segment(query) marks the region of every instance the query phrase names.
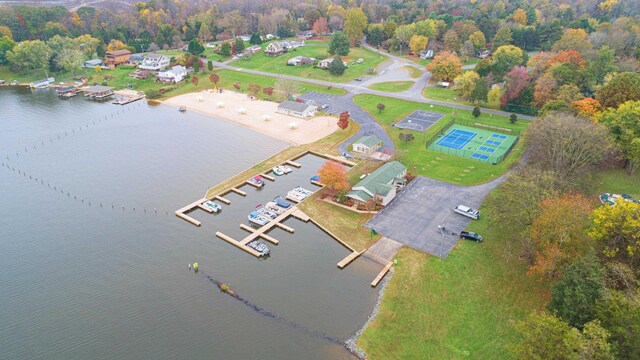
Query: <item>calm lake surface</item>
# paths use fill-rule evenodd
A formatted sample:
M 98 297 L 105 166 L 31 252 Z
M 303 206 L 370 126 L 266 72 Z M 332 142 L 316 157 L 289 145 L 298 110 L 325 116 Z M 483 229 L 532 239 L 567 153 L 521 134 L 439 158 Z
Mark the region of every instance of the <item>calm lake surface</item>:
M 284 149 L 288 144 L 235 124 L 192 113 L 179 114 L 175 108 L 135 103 L 123 107 L 105 103 L 94 103 L 80 96 L 67 100 L 58 99 L 54 92 L 0 88 L 0 160 L 5 164 L 0 169 L 0 359 L 64 359 L 339 359 L 352 357 L 331 339 L 346 340 L 365 322 L 375 302 L 376 292 L 369 284 L 382 267 L 361 257 L 342 271 L 335 266 L 349 251 L 316 227 L 291 218 L 285 223 L 295 229 L 294 235 L 276 228 L 268 234 L 280 240 L 279 246 L 269 244 L 272 257 L 262 262 L 214 236 L 218 230 L 239 240 L 248 234 L 238 227 L 254 207 L 297 185 L 316 190 L 307 180 L 325 161 L 310 155 L 299 160 L 303 167 L 268 184 L 264 190 L 243 187 L 248 196 L 228 195 L 232 203 L 217 216 L 198 210 L 189 214 L 203 223 L 200 229 L 176 217 L 172 212 L 199 198 L 210 187 Z M 219 291 L 203 274 L 226 283 L 251 304 L 280 317 L 275 319 Z M 188 270 L 187 265 L 196 261 L 200 263 L 200 275 Z

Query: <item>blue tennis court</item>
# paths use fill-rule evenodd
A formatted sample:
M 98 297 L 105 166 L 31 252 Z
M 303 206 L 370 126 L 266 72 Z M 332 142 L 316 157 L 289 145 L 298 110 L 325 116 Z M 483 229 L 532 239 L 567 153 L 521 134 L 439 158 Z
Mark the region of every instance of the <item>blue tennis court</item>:
M 459 129 L 455 129 L 439 140 L 436 144 L 444 147 L 448 147 L 457 150 L 459 150 L 465 147 L 478 133 L 463 130 Z

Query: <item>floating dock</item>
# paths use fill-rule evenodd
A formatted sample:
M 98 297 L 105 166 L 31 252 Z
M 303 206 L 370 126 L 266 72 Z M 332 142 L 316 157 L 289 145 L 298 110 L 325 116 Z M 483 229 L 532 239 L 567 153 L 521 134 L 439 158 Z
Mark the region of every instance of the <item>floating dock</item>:
M 253 186 L 257 188 L 261 188 L 263 186 L 261 185 L 260 185 L 249 180 L 248 181 L 247 179 L 246 184 Z
M 301 164 L 295 162 L 290 160 L 288 160 L 287 159 L 286 164 L 293 166 L 297 168 L 301 168 Z
M 190 211 L 197 207 L 201 207 L 203 202 L 207 201 L 209 199 L 203 198 L 202 198 L 180 209 L 175 212 L 176 216 L 181 218 L 186 221 L 191 223 L 197 226 L 201 226 L 201 222 L 185 214 L 185 213 Z
M 391 268 L 393 264 L 391 261 L 387 263 L 387 264 L 381 271 L 373 281 L 371 284 L 371 287 L 376 287 L 378 284 L 388 272 Z
M 232 191 L 242 196 L 246 196 L 247 195 L 246 192 L 243 191 L 238 189 L 239 188 L 233 187 L 229 190 Z
M 275 178 L 269 175 L 267 175 L 263 173 L 264 174 L 261 174 L 259 175 L 266 179 L 271 181 L 275 181 Z
M 228 205 L 231 203 L 229 200 L 221 196 L 217 195 L 213 198 L 224 203 Z
M 367 250 L 364 250 L 360 252 L 355 251 L 351 253 L 337 264 L 338 269 L 342 269 L 348 265 L 366 251 Z

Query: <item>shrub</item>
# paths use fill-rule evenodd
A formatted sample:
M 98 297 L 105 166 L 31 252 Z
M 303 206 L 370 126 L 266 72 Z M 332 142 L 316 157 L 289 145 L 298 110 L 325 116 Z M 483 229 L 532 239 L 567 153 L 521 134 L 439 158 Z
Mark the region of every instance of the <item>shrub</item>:
M 161 93 L 160 91 L 153 89 L 149 89 L 151 90 L 146 91 L 146 95 L 148 99 L 156 99 L 160 97 Z M 165 89 L 160 89 L 161 91 Z
M 221 284 L 219 288 L 220 288 L 221 291 L 226 293 L 229 292 L 229 286 L 226 284 Z

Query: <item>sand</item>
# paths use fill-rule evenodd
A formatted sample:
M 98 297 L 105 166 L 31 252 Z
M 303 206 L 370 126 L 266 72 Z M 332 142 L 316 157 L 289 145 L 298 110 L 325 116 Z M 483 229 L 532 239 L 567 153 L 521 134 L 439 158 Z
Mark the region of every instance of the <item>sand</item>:
M 177 107 L 186 105 L 187 111 L 196 111 L 240 124 L 273 137 L 299 145 L 312 143 L 338 130 L 336 117 L 324 116 L 302 118 L 276 113 L 278 103 L 259 100 L 252 100 L 245 94 L 237 93 L 226 90 L 222 93 L 215 93 L 206 91 L 181 95 L 162 101 L 163 103 Z M 219 107 L 219 103 L 224 103 L 223 107 Z M 292 130 L 292 123 L 296 123 Z M 239 112 L 242 108 L 244 113 Z

